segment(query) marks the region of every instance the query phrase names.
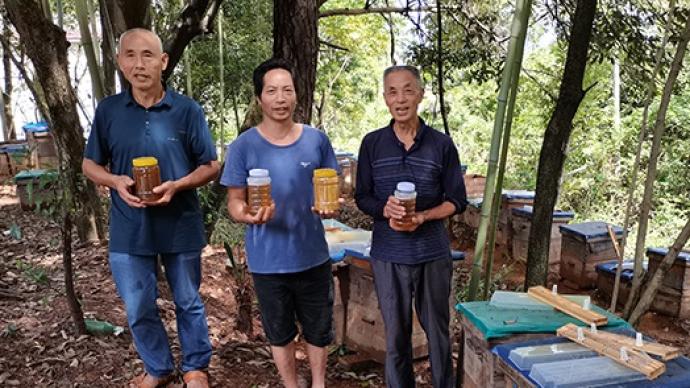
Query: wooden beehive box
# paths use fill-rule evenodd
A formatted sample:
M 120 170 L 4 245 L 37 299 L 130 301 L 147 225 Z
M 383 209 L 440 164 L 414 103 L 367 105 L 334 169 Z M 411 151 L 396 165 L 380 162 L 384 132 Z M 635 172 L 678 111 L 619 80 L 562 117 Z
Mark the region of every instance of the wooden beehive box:
M 58 167 L 57 151 L 53 135 L 52 135 L 46 122 L 39 122 L 35 123 L 30 123 L 23 126 L 30 152 L 31 166 L 38 169 L 53 169 Z
M 498 218 L 498 227 L 496 237 L 496 244 L 503 246 L 509 251 L 511 250 L 512 230 L 510 220 L 512 216 L 512 209 L 527 206 L 533 206 L 535 192 L 532 191 L 520 190 L 503 190 L 503 193 L 501 197 L 499 217 Z
M 378 303 L 374 282 L 374 277 L 368 262 L 361 260 L 353 260 L 354 263 L 348 266 L 348 275 L 347 300 L 343 299 L 344 295 L 339 296 L 343 300 L 344 310 L 344 330 L 342 341 L 337 341 L 345 344 L 348 348 L 365 353 L 377 362 L 385 363 L 386 343 L 384 325 Z M 418 358 L 428 355 L 426 336 L 413 311 L 413 328 L 412 335 L 413 357 Z M 345 290 L 341 285 L 340 290 Z M 336 321 L 336 331 L 338 325 Z
M 596 265 L 595 269 L 597 274 L 597 291 L 609 304 L 612 296 L 615 280 L 615 276 L 618 263 L 617 261 L 612 261 L 601 263 Z M 620 278 L 621 278 L 617 300 L 617 306 L 622 307 L 624 306 L 629 296 L 630 290 L 632 286 L 633 272 L 633 261 L 624 261 Z
M 14 144 L 7 144 L 3 146 L 3 152 L 7 155 L 7 159 L 9 162 L 9 172 L 12 177 L 20 171 L 29 169 L 32 167 L 30 154 L 28 145 L 25 143 L 16 143 Z
M 467 198 L 474 198 L 483 197 L 486 183 L 486 177 L 479 174 L 471 173 L 467 174 L 463 174 L 463 178 L 465 185 Z
M 575 224 L 561 225 L 559 228 L 562 235 L 560 273 L 567 286 L 574 289 L 590 289 L 595 287 L 597 282 L 596 265 L 608 261 L 617 259 L 615 250 L 607 229 L 607 223 L 598 221 Z M 613 226 L 619 244 L 623 231 L 621 227 Z
M 512 209 L 511 225 L 512 233 L 512 258 L 526 262 L 529 236 L 533 214 L 533 210 L 532 206 L 525 206 Z M 574 218 L 574 212 L 557 210 L 553 212 L 549 256 L 549 284 L 557 283 L 560 277 L 561 243 L 561 239 L 560 226 L 567 224 Z
M 652 304 L 652 310 L 667 315 L 681 318 L 682 319 L 690 319 L 690 252 L 685 251 L 681 251 L 665 277 Z M 648 248 L 647 253 L 649 270 L 650 274 L 655 272 L 668 251 L 666 248 Z
M 54 186 L 58 177 L 55 172 L 51 172 L 44 170 L 25 170 L 17 174 L 14 179 L 17 187 L 16 191 L 20 201 L 20 205 L 23 210 L 32 210 L 39 206 L 45 206 L 55 199 Z

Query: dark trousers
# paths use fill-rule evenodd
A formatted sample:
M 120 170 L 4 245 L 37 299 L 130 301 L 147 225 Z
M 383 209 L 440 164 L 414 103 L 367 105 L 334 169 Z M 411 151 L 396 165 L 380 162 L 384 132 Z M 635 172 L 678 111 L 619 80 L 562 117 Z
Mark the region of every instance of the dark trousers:
M 400 388 L 415 387 L 412 359 L 412 303 L 414 298 L 415 309 L 427 337 L 433 384 L 435 388 L 452 387 L 452 364 L 449 325 L 450 314 L 449 307 L 452 273 L 452 260 L 448 258 L 414 265 L 397 264 L 376 260 L 371 260 L 377 294 L 385 326 L 387 348 L 385 365 L 386 385 L 391 388 Z

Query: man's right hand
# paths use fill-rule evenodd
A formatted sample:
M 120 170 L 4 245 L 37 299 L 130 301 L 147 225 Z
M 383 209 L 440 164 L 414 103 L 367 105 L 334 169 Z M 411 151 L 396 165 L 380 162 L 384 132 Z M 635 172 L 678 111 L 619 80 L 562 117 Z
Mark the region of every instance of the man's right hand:
M 258 224 L 256 225 L 264 224 L 271 220 L 275 212 L 275 204 L 273 201 L 270 206 L 264 206 L 260 207 L 257 213 L 253 215 L 249 212 L 249 208 L 245 205 L 244 209 L 242 222 L 250 224 Z
M 141 199 L 135 196 L 130 192 L 130 188 L 135 184 L 134 180 L 130 177 L 126 175 L 118 175 L 113 177 L 113 187 L 118 193 L 125 203 L 131 207 L 138 208 L 143 208 L 147 206 L 142 203 Z
M 405 215 L 405 207 L 400 204 L 400 200 L 393 196 L 389 196 L 386 204 L 383 210 L 383 214 L 385 218 L 396 220 L 402 219 Z

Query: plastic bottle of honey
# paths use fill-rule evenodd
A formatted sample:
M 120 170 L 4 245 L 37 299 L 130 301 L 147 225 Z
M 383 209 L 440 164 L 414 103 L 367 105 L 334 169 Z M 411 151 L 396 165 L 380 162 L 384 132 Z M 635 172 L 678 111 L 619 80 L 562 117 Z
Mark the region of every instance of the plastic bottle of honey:
M 340 195 L 339 181 L 336 169 L 325 168 L 321 169 L 315 169 L 313 173 L 314 199 L 314 206 L 316 210 L 324 212 L 334 212 L 340 209 L 340 204 L 338 200 Z
M 145 201 L 155 201 L 161 198 L 162 194 L 153 193 L 153 188 L 161 184 L 160 172 L 157 159 L 154 157 L 139 157 L 132 160 L 132 172 L 135 183 L 135 195 Z
M 256 215 L 261 207 L 270 207 L 272 202 L 271 193 L 271 179 L 269 175 L 269 171 L 265 169 L 253 169 L 249 171 L 249 176 L 247 179 L 247 202 L 249 209 L 249 213 L 252 215 Z
M 395 198 L 399 200 L 401 205 L 405 208 L 405 215 L 397 223 L 401 226 L 411 226 L 413 223 L 413 219 L 416 209 L 416 198 L 417 194 L 415 190 L 415 185 L 410 182 L 399 182 L 397 185 L 396 190 L 394 194 Z

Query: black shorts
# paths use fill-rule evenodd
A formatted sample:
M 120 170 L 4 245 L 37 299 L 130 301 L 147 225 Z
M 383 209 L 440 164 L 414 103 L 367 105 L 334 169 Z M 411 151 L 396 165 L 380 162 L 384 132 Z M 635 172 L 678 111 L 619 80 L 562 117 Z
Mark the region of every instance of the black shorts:
M 252 274 L 259 303 L 263 327 L 270 344 L 274 346 L 285 346 L 293 340 L 298 332 L 296 321 L 299 321 L 305 341 L 313 346 L 324 347 L 330 344 L 333 340 L 333 331 L 332 326 L 334 290 L 330 259 L 323 264 L 301 272 L 286 274 Z

